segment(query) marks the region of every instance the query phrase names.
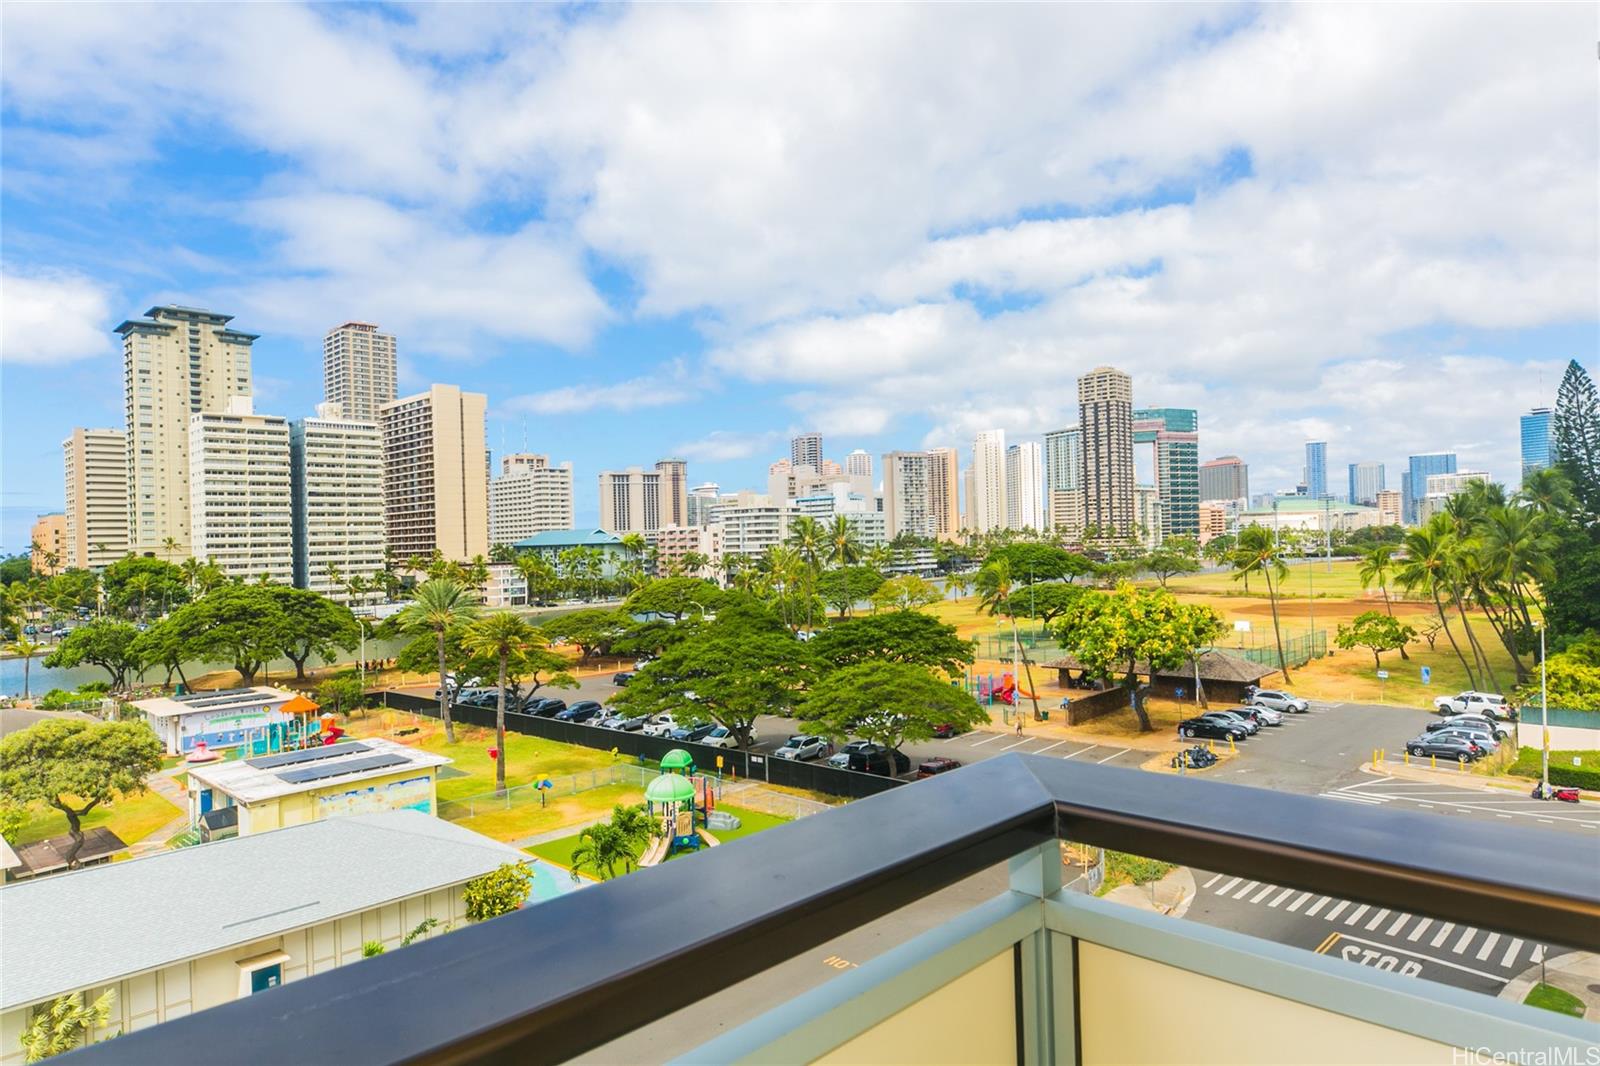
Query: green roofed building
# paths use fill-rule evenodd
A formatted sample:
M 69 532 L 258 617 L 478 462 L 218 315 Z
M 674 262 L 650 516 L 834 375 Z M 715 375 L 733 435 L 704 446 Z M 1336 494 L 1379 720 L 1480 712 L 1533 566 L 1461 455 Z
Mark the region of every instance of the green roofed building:
M 597 528 L 590 530 L 552 530 L 541 532 L 510 545 L 517 553 L 530 552 L 543 556 L 553 564 L 558 563 L 563 555 L 575 549 L 594 550 L 600 552 L 600 575 L 606 577 L 614 576 L 620 565 L 627 557 L 627 551 L 618 535 Z

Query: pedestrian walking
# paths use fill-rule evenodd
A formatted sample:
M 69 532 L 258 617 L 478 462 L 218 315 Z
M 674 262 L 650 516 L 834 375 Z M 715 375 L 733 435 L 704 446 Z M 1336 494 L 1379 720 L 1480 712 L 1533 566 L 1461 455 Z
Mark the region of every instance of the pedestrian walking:
M 1016 713 L 1016 717 L 1015 732 L 1018 737 L 1022 736 L 1023 732 L 1023 718 L 1020 709 Z

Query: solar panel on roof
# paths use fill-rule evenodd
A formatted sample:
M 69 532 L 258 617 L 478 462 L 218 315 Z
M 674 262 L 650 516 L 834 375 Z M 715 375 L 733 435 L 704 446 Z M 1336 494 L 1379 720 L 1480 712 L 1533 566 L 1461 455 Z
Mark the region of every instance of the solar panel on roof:
M 349 742 L 254 758 L 244 760 L 247 764 L 258 769 L 270 769 L 276 767 L 293 765 L 370 750 L 369 746 L 358 742 Z
M 386 767 L 409 764 L 411 760 L 404 756 L 393 754 L 381 754 L 335 763 L 316 764 L 279 773 L 275 776 L 285 783 L 298 784 Z
M 245 694 L 254 694 L 254 689 L 239 688 L 237 689 L 196 691 L 180 696 L 172 697 L 176 702 L 187 703 L 201 702 L 207 700 L 225 697 L 239 696 Z

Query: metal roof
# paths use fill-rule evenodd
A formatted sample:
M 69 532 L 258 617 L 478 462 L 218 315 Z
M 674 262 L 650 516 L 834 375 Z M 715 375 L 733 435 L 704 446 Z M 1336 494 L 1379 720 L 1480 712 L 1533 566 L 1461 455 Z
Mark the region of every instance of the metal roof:
M 0 1011 L 120 979 L 463 882 L 529 856 L 493 840 L 421 812 L 402 810 L 337 818 L 175 850 L 0 887 L 0 925 L 5 931 L 5 950 L 0 953 Z
M 597 528 L 591 531 L 577 530 L 551 530 L 538 533 L 533 536 L 515 543 L 512 547 L 521 549 L 532 548 L 564 548 L 578 546 L 621 546 L 621 538 L 615 534 Z
M 271 757 L 246 760 L 232 760 L 193 766 L 188 769 L 189 777 L 200 785 L 218 790 L 245 805 L 322 787 L 330 783 L 350 783 L 375 777 L 392 775 L 407 767 L 418 769 L 441 766 L 453 762 L 450 758 L 383 738 L 369 737 L 358 742 L 333 745 L 334 753 L 328 754 L 329 748 L 320 749 L 324 757 L 285 764 L 273 762 Z M 307 775 L 304 770 L 317 767 L 316 775 Z
M 267 686 L 257 686 L 252 688 L 192 692 L 178 697 L 163 696 L 134 702 L 134 706 L 154 717 L 170 717 L 224 709 L 281 706 L 296 697 L 293 692 Z

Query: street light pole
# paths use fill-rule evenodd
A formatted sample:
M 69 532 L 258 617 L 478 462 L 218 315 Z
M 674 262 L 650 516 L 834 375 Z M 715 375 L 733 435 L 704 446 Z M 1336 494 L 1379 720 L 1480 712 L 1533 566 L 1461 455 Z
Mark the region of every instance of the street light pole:
M 1541 705 L 1541 730 L 1542 734 L 1541 755 L 1541 772 L 1542 794 L 1547 796 L 1549 792 L 1549 740 L 1547 710 L 1547 687 L 1545 657 L 1545 627 L 1541 623 L 1540 630 Z

